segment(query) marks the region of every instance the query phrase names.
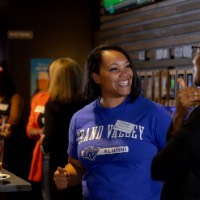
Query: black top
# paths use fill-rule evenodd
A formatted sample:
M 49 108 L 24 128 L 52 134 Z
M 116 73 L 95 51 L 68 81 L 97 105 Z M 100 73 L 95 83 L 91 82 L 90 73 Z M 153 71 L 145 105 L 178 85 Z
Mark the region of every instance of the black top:
M 164 182 L 163 188 L 161 196 L 161 200 L 200 200 L 200 105 L 197 108 L 193 110 L 187 120 L 178 130 L 175 136 L 167 143 L 166 147 L 159 152 L 155 157 L 152 162 L 152 178 L 158 180 L 163 180 Z
M 54 187 L 54 193 L 55 193 L 56 188 L 54 184 L 53 177 L 53 175 L 56 170 L 58 166 L 63 167 L 67 164 L 68 160 L 67 147 L 68 149 L 68 131 L 71 118 L 75 112 L 82 108 L 82 107 L 88 103 L 89 102 L 77 102 L 65 103 L 61 103 L 57 101 L 52 101 L 50 100 L 46 103 L 45 108 L 45 121 L 44 132 L 45 136 L 42 142 L 43 148 L 46 153 L 50 153 L 49 165 L 50 173 L 50 178 L 51 186 L 52 190 Z M 81 190 L 81 185 L 76 189 L 77 188 L 68 189 L 67 194 L 64 195 L 66 195 L 73 192 L 73 196 L 77 194 L 76 199 L 82 199 Z M 51 192 L 51 195 L 52 199 L 59 199 L 58 194 L 52 194 Z M 59 193 L 58 189 L 57 192 Z M 61 199 L 63 198 L 62 196 Z
M 85 102 L 76 102 L 68 103 L 64 104 L 56 101 L 51 101 L 51 100 L 46 103 L 45 108 L 45 125 L 44 132 L 45 136 L 43 141 L 42 143 L 44 150 L 46 153 L 50 153 L 50 162 L 52 159 L 52 167 L 53 165 L 55 170 L 56 170 L 58 166 L 64 167 L 66 165 L 68 157 L 67 155 L 68 141 L 68 133 L 69 125 L 72 115 L 86 104 Z

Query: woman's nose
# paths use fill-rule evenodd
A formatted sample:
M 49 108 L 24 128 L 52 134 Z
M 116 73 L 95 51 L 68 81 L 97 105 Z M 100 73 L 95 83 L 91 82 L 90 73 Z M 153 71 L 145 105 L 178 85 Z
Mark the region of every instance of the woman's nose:
M 129 73 L 129 69 L 128 68 L 124 68 L 120 70 L 120 76 L 127 76 Z

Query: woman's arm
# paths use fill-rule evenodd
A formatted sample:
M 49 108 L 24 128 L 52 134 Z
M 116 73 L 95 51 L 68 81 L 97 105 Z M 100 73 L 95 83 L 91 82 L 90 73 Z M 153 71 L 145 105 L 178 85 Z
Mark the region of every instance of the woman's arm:
M 17 94 L 13 95 L 13 96 L 11 100 L 11 104 L 9 117 L 7 121 L 10 125 L 17 125 L 20 121 L 22 117 L 23 112 L 24 104 L 23 98 L 18 94 Z
M 30 112 L 27 125 L 26 126 L 26 133 L 29 138 L 34 139 L 38 139 L 40 135 L 41 129 L 38 124 L 37 121 L 37 119 L 40 113 L 36 112 L 35 111 L 36 106 L 39 105 L 40 105 L 38 100 L 38 96 L 36 93 L 36 95 L 32 97 L 31 101 L 31 105 Z
M 170 135 L 173 136 L 178 129 L 182 124 L 186 118 L 192 107 L 200 104 L 200 89 L 199 89 L 195 87 L 187 87 L 183 79 L 179 77 L 178 82 L 181 86 L 181 88 L 178 93 L 178 98 L 176 104 L 176 110 L 173 118 L 173 122 L 170 128 Z
M 68 159 L 68 163 L 65 168 L 68 173 L 69 173 L 70 177 L 69 186 L 71 186 L 81 184 L 82 179 L 83 175 L 85 172 L 84 168 L 83 168 L 78 160 L 72 159 L 70 156 Z

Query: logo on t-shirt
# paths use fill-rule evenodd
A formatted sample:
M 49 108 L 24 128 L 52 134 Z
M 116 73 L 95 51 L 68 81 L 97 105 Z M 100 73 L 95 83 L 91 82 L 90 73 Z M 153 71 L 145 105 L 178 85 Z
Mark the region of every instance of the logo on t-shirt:
M 127 146 L 112 147 L 106 148 L 99 148 L 101 147 L 96 148 L 91 146 L 89 147 L 84 148 L 84 149 L 81 153 L 83 158 L 91 160 L 94 160 L 95 159 L 97 155 L 101 155 L 112 154 L 125 153 L 129 152 L 129 147 Z

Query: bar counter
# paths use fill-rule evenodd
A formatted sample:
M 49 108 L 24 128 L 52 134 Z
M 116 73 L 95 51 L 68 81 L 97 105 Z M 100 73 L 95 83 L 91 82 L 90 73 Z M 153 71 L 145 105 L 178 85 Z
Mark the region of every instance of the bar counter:
M 0 192 L 14 192 L 27 191 L 31 191 L 32 187 L 31 189 L 31 184 L 28 182 L 19 177 L 8 171 L 4 169 L 2 169 L 3 174 L 8 174 L 10 177 L 6 179 L 0 180 Z

